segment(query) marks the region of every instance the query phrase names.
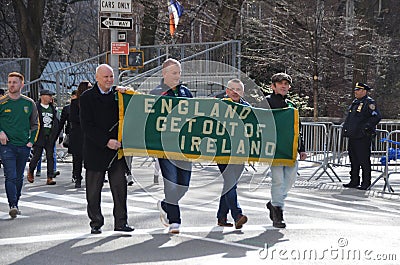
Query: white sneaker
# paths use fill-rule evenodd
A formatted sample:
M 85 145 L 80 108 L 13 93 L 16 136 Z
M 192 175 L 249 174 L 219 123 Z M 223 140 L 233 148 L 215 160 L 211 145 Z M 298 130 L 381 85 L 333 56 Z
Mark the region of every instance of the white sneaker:
M 171 225 L 170 223 L 169 229 L 169 233 L 175 234 L 179 234 L 180 230 L 179 232 L 180 224 L 176 223 L 172 223 Z
M 167 214 L 164 210 L 161 205 L 161 201 L 160 199 L 157 203 L 157 207 L 160 213 L 160 219 L 162 223 L 165 227 L 168 227 L 169 225 L 169 220 L 168 222 Z
M 132 175 L 128 175 L 127 178 L 127 184 L 128 186 L 132 186 L 134 182 L 133 176 Z

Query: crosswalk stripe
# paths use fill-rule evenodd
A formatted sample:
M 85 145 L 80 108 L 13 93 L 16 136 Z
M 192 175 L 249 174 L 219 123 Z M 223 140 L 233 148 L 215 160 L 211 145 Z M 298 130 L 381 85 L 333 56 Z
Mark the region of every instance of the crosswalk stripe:
M 63 201 L 76 203 L 77 204 L 81 204 L 86 205 L 87 203 L 86 199 L 81 198 L 77 198 L 73 196 L 69 195 L 63 195 L 55 194 L 44 192 L 39 192 L 41 193 L 36 193 L 33 195 L 40 197 L 46 198 Z M 158 212 L 157 210 L 148 209 L 139 207 L 132 206 L 128 206 L 128 211 L 131 212 L 145 213 Z M 107 208 L 112 210 L 114 206 L 113 203 L 101 202 L 101 207 Z M 102 193 L 102 195 L 107 196 L 111 196 L 111 194 L 107 193 Z M 28 195 L 32 195 L 30 194 L 28 193 Z
M 21 200 L 19 202 L 19 206 L 23 206 L 29 208 L 37 209 L 41 210 L 50 211 L 67 214 L 70 215 L 86 215 L 86 211 L 81 211 L 67 208 L 54 206 L 47 204 L 43 204 L 28 202 Z M 0 197 L 0 201 L 1 203 L 5 203 L 9 204 L 6 198 Z
M 67 240 L 93 238 L 104 238 L 123 234 L 120 232 L 108 231 L 103 231 L 103 234 L 94 235 L 86 233 L 56 234 L 9 238 L 4 238 L 0 239 L 0 246 L 5 245 L 17 245 L 21 244 Z M 271 230 L 279 231 L 279 229 L 265 225 L 245 225 L 240 231 L 233 228 L 210 226 L 205 226 L 189 227 L 181 226 L 180 232 L 183 237 L 191 237 L 201 240 L 205 239 L 200 236 L 188 235 L 187 233 L 193 234 L 194 233 L 204 233 L 209 234 L 213 232 L 225 233 L 229 234 L 234 231 L 251 232 L 259 232 Z M 291 224 L 285 230 L 330 230 L 353 231 L 363 231 L 371 229 L 371 230 L 376 229 L 376 225 L 363 225 L 344 223 L 326 224 L 326 222 L 319 222 L 321 223 Z M 125 235 L 147 235 L 168 234 L 168 228 L 160 228 L 140 229 L 136 228 L 136 230 L 131 233 L 123 233 Z M 398 231 L 398 226 L 379 226 L 379 231 Z M 246 248 L 252 248 L 252 246 L 242 244 L 238 245 L 237 243 L 217 240 L 215 240 L 216 243 L 229 244 L 234 243 L 234 245 Z

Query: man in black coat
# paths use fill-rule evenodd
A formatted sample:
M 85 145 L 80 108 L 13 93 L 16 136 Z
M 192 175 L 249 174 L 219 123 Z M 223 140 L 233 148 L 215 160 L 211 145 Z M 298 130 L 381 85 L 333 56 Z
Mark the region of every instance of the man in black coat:
M 40 100 L 36 104 L 38 110 L 39 118 L 39 130 L 37 138 L 33 146 L 33 155 L 30 161 L 29 166 L 27 179 L 30 183 L 34 183 L 34 171 L 37 166 L 38 162 L 41 158 L 44 149 L 46 151 L 47 167 L 47 185 L 54 185 L 57 183 L 53 180 L 54 176 L 54 148 L 59 132 L 59 121 L 57 117 L 57 112 L 56 108 L 52 105 L 53 100 L 52 96 L 55 94 L 52 91 L 45 89 L 40 92 Z
M 113 84 L 114 80 L 113 68 L 106 64 L 102 64 L 96 68 L 96 84 L 90 89 L 85 91 L 80 98 L 80 114 L 81 126 L 84 134 L 83 155 L 86 172 L 85 180 L 86 184 L 87 211 L 90 219 L 91 234 L 98 234 L 102 232 L 101 228 L 104 224 L 104 217 L 101 211 L 101 191 L 103 186 L 106 170 L 108 173 L 109 183 L 113 198 L 114 204 L 113 214 L 114 216 L 114 231 L 132 232 L 135 228 L 128 226 L 127 220 L 127 184 L 125 176 L 126 164 L 124 157 L 118 160 L 118 151 L 121 147 L 121 142 L 118 141 L 118 122 L 119 118 L 118 103 L 115 98 L 116 88 Z

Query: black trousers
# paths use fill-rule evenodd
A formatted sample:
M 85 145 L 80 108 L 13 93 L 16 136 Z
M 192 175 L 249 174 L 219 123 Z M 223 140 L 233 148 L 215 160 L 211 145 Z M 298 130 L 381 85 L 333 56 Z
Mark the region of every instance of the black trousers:
M 54 147 L 55 143 L 51 143 L 48 139 L 48 137 L 46 137 L 45 145 L 43 146 L 39 146 L 35 145 L 33 148 L 33 155 L 30 161 L 29 166 L 29 170 L 32 174 L 37 166 L 39 159 L 41 159 L 43 151 L 43 148 L 46 152 L 47 170 L 47 177 L 49 178 L 53 178 L 54 176 L 54 157 L 53 159 L 54 151 Z
M 82 154 L 72 154 L 73 162 L 73 177 L 78 180 L 82 180 L 82 170 L 83 158 Z
M 108 172 L 108 178 L 114 204 L 113 212 L 114 220 L 114 227 L 120 227 L 127 224 L 127 184 L 125 176 L 126 166 L 125 158 L 123 158 L 114 162 Z M 104 225 L 104 217 L 101 211 L 101 193 L 104 181 L 106 171 L 100 171 L 86 170 L 86 174 L 85 178 L 86 188 L 87 210 L 90 221 L 90 227 L 100 227 Z
M 349 138 L 348 147 L 349 156 L 351 164 L 351 168 L 350 177 L 352 184 L 360 184 L 360 167 L 362 170 L 362 181 L 361 185 L 366 186 L 370 186 L 371 182 L 371 163 L 370 159 L 371 153 L 371 138 L 366 137 L 355 139 Z

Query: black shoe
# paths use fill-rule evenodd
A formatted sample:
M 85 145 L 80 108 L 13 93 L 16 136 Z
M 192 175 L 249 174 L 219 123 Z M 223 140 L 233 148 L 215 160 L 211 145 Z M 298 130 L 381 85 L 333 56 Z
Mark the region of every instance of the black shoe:
M 357 184 L 350 182 L 347 184 L 343 184 L 343 187 L 348 188 L 356 188 L 360 185 L 358 184 Z
M 91 230 L 91 234 L 101 234 L 102 232 L 102 231 L 100 227 L 92 227 Z
M 54 174 L 53 178 L 56 178 L 56 176 L 60 175 L 60 171 L 55 171 Z
M 269 216 L 272 222 L 273 220 L 274 222 L 274 218 L 273 216 L 274 212 L 272 211 L 274 211 L 274 207 L 271 203 L 271 201 L 269 201 L 266 205 L 269 210 L 270 211 Z
M 370 185 L 366 186 L 368 185 L 361 185 L 356 188 L 359 190 L 368 190 L 368 189 Z
M 75 184 L 75 188 L 81 188 L 81 180 L 76 180 Z
M 133 227 L 129 226 L 126 224 L 120 227 L 115 227 L 114 230 L 115 231 L 127 232 L 131 232 L 135 230 Z
M 275 209 L 274 219 L 276 219 L 273 222 L 273 226 L 277 228 L 285 228 L 286 226 L 286 225 L 283 218 L 283 211 L 281 207 L 274 207 Z

